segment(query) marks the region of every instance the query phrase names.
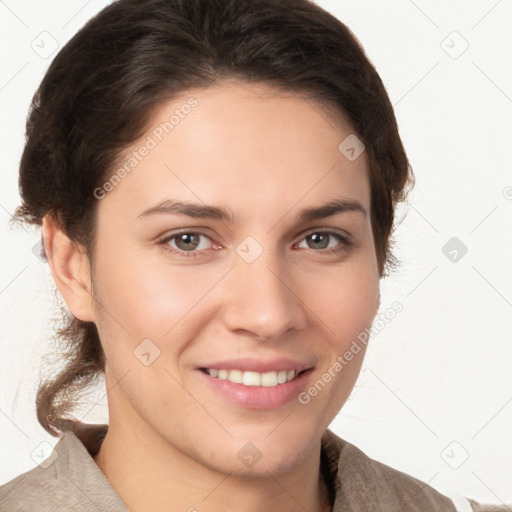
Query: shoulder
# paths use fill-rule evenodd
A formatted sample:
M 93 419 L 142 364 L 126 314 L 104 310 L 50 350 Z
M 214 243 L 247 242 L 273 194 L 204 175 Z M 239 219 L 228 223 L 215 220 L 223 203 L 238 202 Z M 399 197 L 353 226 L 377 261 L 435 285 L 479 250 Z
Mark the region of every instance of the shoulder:
M 8 482 L 0 488 L 0 509 L 12 511 L 31 510 L 50 510 L 50 507 L 55 506 L 64 496 L 73 494 L 70 486 L 71 480 L 67 478 L 67 474 L 63 469 L 67 465 L 64 459 L 69 458 L 69 444 L 62 439 L 57 443 L 49 457 L 39 465 Z
M 400 510 L 404 512 L 421 512 L 426 511 L 457 512 L 451 499 L 443 495 L 427 484 L 413 477 L 372 459 L 363 453 L 360 449 L 335 435 L 332 431 L 327 430 L 323 438 L 326 449 L 332 459 L 332 468 L 336 462 L 336 471 L 335 480 L 337 485 L 335 506 L 339 502 L 339 508 L 334 507 L 335 512 L 348 506 L 348 510 Z
M 119 511 L 128 510 L 123 503 L 97 465 L 88 450 L 87 446 L 72 432 L 66 432 L 58 441 L 49 457 L 36 467 L 18 476 L 0 487 L 0 510 L 11 512 L 34 510 L 42 512 L 59 510 L 64 509 L 73 512 L 79 512 L 92 510 L 111 511 Z
M 40 504 L 45 507 L 44 497 L 49 495 L 48 490 L 52 488 L 50 482 L 56 479 L 56 475 L 51 469 L 47 472 L 39 466 L 31 470 L 18 476 L 4 485 L 0 487 L 0 510 L 8 510 L 14 512 L 23 510 L 27 510 L 29 506 L 34 508 Z
M 512 504 L 508 505 L 503 505 L 485 504 L 479 503 L 472 499 L 468 499 L 469 502 L 472 508 L 472 512 L 512 512 Z
M 322 450 L 325 463 L 330 473 L 335 495 L 335 501 L 334 512 L 344 510 L 348 505 L 348 510 L 400 510 L 404 512 L 422 512 L 426 510 L 444 512 L 499 512 L 512 511 L 510 507 L 500 508 L 495 508 L 491 505 L 482 505 L 473 500 L 464 499 L 466 505 L 465 509 L 458 509 L 450 498 L 442 494 L 426 483 L 407 474 L 392 468 L 371 458 L 355 446 L 339 437 L 328 429 L 322 439 Z

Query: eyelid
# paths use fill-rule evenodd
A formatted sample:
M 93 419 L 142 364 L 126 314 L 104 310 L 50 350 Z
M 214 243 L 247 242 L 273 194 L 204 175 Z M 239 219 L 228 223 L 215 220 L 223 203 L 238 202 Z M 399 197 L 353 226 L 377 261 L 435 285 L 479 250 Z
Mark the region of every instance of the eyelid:
M 299 235 L 301 240 L 311 234 L 316 233 L 325 233 L 336 234 L 344 239 L 350 240 L 354 239 L 351 234 L 345 231 L 338 228 L 330 227 L 316 227 L 314 228 L 310 228 Z

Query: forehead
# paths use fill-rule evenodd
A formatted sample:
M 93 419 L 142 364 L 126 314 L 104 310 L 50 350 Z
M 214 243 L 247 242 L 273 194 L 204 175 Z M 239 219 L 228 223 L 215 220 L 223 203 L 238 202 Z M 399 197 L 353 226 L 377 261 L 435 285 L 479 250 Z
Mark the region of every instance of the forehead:
M 297 205 L 301 208 L 325 199 L 344 197 L 358 200 L 369 209 L 370 191 L 368 177 L 368 158 L 364 151 L 355 159 L 349 159 L 344 151 L 344 142 L 355 136 L 349 122 L 341 115 L 335 116 L 320 103 L 259 84 L 226 82 L 201 90 L 190 90 L 160 105 L 153 113 L 145 133 L 121 155 L 111 173 L 124 168 L 123 177 L 107 195 L 100 208 L 109 209 L 116 205 L 116 212 L 134 218 L 145 207 L 166 198 L 227 205 L 237 215 L 250 216 L 256 211 L 262 217 L 274 218 Z

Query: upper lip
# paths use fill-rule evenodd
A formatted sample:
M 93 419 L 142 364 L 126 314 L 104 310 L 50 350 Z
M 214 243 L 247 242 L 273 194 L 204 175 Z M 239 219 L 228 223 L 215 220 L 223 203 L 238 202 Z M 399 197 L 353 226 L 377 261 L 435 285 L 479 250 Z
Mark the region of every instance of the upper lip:
M 265 360 L 250 358 L 242 358 L 219 361 L 205 364 L 198 367 L 201 369 L 221 369 L 230 370 L 237 369 L 243 371 L 252 371 L 261 373 L 284 370 L 294 370 L 298 372 L 314 367 L 313 365 L 308 363 L 286 358 L 278 358 Z

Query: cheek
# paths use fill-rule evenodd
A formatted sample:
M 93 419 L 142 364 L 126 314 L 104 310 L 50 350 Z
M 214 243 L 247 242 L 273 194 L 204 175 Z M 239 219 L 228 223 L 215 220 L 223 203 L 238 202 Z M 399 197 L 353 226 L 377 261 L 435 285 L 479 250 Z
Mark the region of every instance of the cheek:
M 100 306 L 98 312 L 100 316 L 110 316 L 109 321 L 117 320 L 119 328 L 123 327 L 133 336 L 147 337 L 151 334 L 160 338 L 197 302 L 204 287 L 201 280 L 196 280 L 190 271 L 182 271 L 183 267 L 173 268 L 156 262 L 156 258 L 150 254 L 128 248 L 124 251 L 117 250 L 105 243 L 98 253 L 95 277 L 95 297 Z
M 322 293 L 317 293 L 314 303 L 316 304 L 314 311 L 325 325 L 331 351 L 334 350 L 338 353 L 342 353 L 358 335 L 365 332 L 371 325 L 377 312 L 379 304 L 379 281 L 377 273 L 373 267 L 362 266 L 358 268 L 354 267 L 325 279 Z
M 105 243 L 98 255 L 95 292 L 97 325 L 107 358 L 118 378 L 130 368 L 141 371 L 141 366 L 134 356 L 143 346 L 157 354 L 156 367 L 164 365 L 175 372 L 177 361 L 191 339 L 196 339 L 211 313 L 211 296 L 207 294 L 215 285 L 223 273 L 207 266 L 165 264 L 162 257 L 155 252 L 126 250 L 126 257 L 120 259 L 113 249 L 114 245 Z M 155 378 L 148 370 L 140 377 L 151 380 Z M 143 341 L 149 339 L 153 344 Z M 164 375 L 164 380 L 170 378 Z
M 332 278 L 325 284 L 324 293 L 317 296 L 315 311 L 320 318 L 324 327 L 321 348 L 321 365 L 315 379 L 299 398 L 299 402 L 322 417 L 323 425 L 327 427 L 349 397 L 357 380 L 364 358 L 370 333 L 370 328 L 378 309 L 379 301 L 379 280 L 376 273 L 370 269 L 362 269 L 359 273 L 355 268 L 353 272 L 340 273 L 338 282 Z

